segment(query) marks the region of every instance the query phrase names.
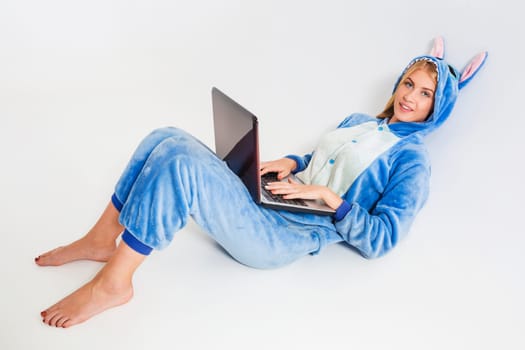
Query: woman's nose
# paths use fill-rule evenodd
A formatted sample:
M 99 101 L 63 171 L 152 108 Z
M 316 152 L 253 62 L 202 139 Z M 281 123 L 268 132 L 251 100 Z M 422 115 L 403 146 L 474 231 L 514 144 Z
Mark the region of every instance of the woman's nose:
M 406 102 L 410 102 L 413 101 L 414 92 L 412 91 L 410 91 L 406 93 L 403 97 L 403 98 Z

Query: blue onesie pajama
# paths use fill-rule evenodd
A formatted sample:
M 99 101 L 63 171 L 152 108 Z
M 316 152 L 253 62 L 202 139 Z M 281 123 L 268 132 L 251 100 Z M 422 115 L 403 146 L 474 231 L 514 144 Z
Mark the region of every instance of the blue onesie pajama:
M 400 122 L 388 124 L 389 119 L 380 119 L 364 114 L 351 114 L 336 129 L 322 138 L 314 152 L 303 156 L 291 155 L 287 157 L 296 160 L 297 168 L 293 171 L 306 183 L 327 186 L 342 197 L 343 202 L 333 217 L 268 209 L 256 204 L 241 181 L 214 152 L 188 133 L 176 128 L 158 129 L 145 138 L 137 149 L 117 184 L 111 201 L 120 213 L 119 221 L 126 228 L 121 239 L 136 252 L 147 255 L 154 249 L 162 249 L 168 245 L 177 231 L 184 227 L 190 216 L 235 259 L 246 265 L 259 268 L 271 268 L 288 264 L 307 254 L 315 254 L 328 244 L 344 241 L 368 258 L 379 257 L 392 249 L 407 233 L 415 217 L 427 199 L 431 164 L 422 137 L 436 129 L 447 119 L 455 103 L 459 89 L 466 85 L 482 65 L 486 57 L 485 53 L 464 69 L 462 73 L 446 63 L 439 54 L 417 57 L 410 62 L 407 68 L 419 60 L 427 60 L 436 65 L 438 74 L 433 111 L 424 123 Z
M 163 128 L 155 131 L 145 138 L 137 149 L 117 184 L 112 202 L 120 212 L 120 222 L 126 229 L 121 237 L 132 249 L 147 255 L 153 249 L 162 249 L 170 243 L 176 231 L 184 227 L 189 215 L 239 262 L 256 268 L 271 268 L 287 264 L 305 255 L 318 252 L 325 245 L 343 240 L 336 231 L 329 216 L 307 215 L 267 209 L 256 204 L 239 178 L 207 147 L 188 133 L 176 128 Z

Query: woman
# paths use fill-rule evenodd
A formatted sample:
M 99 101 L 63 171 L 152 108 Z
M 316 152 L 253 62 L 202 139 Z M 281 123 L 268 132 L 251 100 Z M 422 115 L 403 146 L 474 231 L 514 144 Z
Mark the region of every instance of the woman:
M 81 259 L 107 262 L 94 279 L 73 293 L 41 313 L 44 322 L 52 326 L 65 328 L 82 322 L 107 309 L 128 302 L 133 295 L 132 280 L 134 272 L 153 249 L 162 249 L 172 240 L 174 233 L 184 227 L 189 215 L 240 263 L 259 268 L 271 268 L 288 264 L 307 254 L 316 254 L 326 245 L 343 241 L 356 248 L 364 257 L 377 258 L 392 249 L 407 232 L 413 220 L 427 198 L 430 172 L 429 162 L 421 137 L 440 126 L 450 114 L 459 89 L 469 81 L 485 61 L 486 53 L 476 57 L 460 77 L 457 71 L 442 60 L 442 42 L 437 39 L 431 55 L 419 57 L 411 61 L 396 84 L 392 98 L 378 118 L 362 114 L 354 114 L 344 120 L 337 129 L 322 138 L 314 153 L 302 157 L 293 155 L 262 164 L 262 173 L 277 172 L 280 179 L 293 171 L 308 185 L 289 182 L 272 182 L 267 189 L 289 198 L 320 199 L 337 211 L 333 217 L 278 211 L 261 207 L 254 203 L 243 184 L 215 154 L 193 137 L 180 129 L 170 128 L 156 130 L 142 141 L 121 177 L 109 204 L 93 228 L 83 237 L 67 246 L 58 248 L 35 258 L 36 263 L 41 266 L 58 265 Z M 117 247 L 116 240 L 122 233 L 122 240 Z

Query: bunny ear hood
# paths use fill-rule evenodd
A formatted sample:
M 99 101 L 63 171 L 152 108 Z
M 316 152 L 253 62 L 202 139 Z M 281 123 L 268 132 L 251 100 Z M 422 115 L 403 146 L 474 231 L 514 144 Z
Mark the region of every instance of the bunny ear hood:
M 437 69 L 437 84 L 434 96 L 434 106 L 432 112 L 425 122 L 403 122 L 390 124 L 389 127 L 392 131 L 400 136 L 406 136 L 415 133 L 425 135 L 440 127 L 448 118 L 452 111 L 457 99 L 459 91 L 468 84 L 484 64 L 488 55 L 488 52 L 482 52 L 477 55 L 467 64 L 463 70 L 459 71 L 453 66 L 447 63 L 444 59 L 444 45 L 442 37 L 434 39 L 434 43 L 429 55 L 425 55 L 419 56 L 411 60 L 399 77 L 395 84 L 394 92 L 400 82 L 402 77 L 406 70 L 416 62 L 422 60 L 426 60 L 433 63 Z

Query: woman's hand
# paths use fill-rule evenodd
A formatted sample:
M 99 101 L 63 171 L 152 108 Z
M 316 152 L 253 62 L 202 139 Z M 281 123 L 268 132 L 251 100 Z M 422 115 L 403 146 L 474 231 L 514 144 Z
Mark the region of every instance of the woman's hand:
M 271 182 L 265 188 L 273 193 L 273 194 L 282 195 L 284 199 L 306 199 L 315 200 L 320 199 L 324 201 L 327 205 L 333 209 L 337 209 L 343 201 L 341 197 L 339 196 L 326 186 L 316 185 L 307 185 L 299 183 L 290 179 L 286 181 Z
M 295 161 L 289 158 L 282 158 L 280 159 L 261 163 L 261 176 L 267 173 L 276 172 L 277 174 L 277 178 L 280 180 L 284 178 L 289 175 L 292 171 L 296 169 L 297 165 Z

